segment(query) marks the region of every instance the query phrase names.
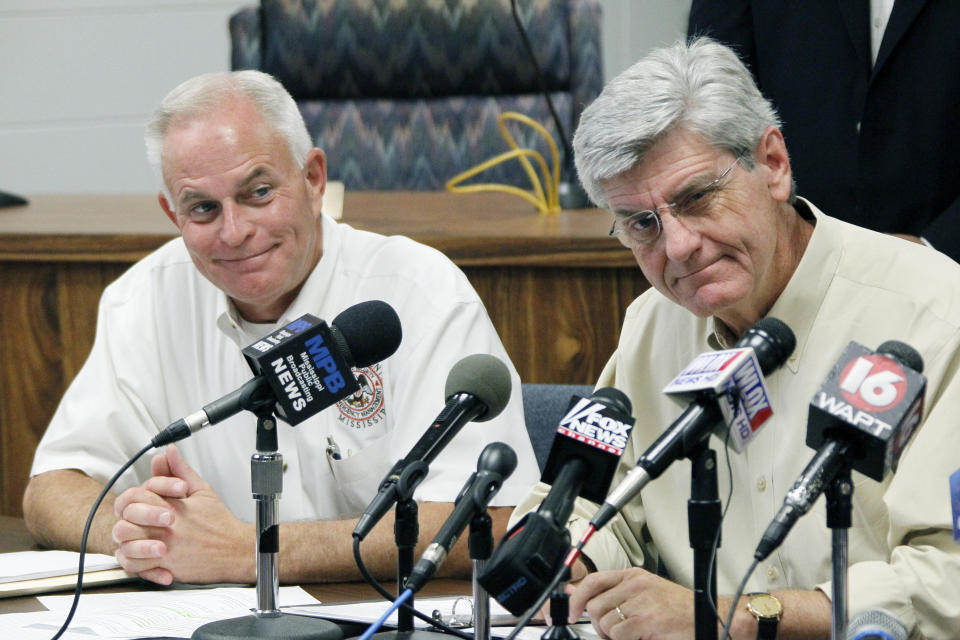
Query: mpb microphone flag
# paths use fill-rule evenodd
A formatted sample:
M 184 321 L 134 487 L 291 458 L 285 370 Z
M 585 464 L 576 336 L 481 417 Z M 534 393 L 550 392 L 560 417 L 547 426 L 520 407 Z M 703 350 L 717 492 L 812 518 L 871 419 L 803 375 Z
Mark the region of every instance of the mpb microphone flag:
M 341 347 L 330 326 L 324 321 L 310 314 L 306 314 L 241 350 L 254 374 L 267 378 L 277 400 L 275 409 L 277 416 L 294 426 L 361 388 L 343 354 L 349 350 Z

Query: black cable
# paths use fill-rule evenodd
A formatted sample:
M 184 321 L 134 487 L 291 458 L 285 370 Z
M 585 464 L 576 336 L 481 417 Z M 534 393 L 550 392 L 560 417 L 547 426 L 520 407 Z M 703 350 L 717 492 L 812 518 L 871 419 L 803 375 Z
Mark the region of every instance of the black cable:
M 360 538 L 354 535 L 353 540 L 353 550 L 355 562 L 364 580 L 384 598 L 390 603 L 394 603 L 397 598 L 384 588 L 379 582 L 368 570 L 365 566 L 360 553 Z M 417 610 L 406 603 L 400 605 L 417 617 L 431 625 L 445 632 L 456 636 L 464 640 L 475 640 L 474 635 L 465 633 L 449 626 L 440 621 Z
M 547 103 L 548 108 L 559 134 L 564 153 L 564 169 L 572 168 L 571 158 L 572 152 L 569 141 L 564 128 L 554 106 L 533 49 L 525 29 L 518 15 L 516 0 L 511 0 L 511 12 L 527 54 L 533 66 L 538 83 Z
M 68 628 L 76 612 L 82 590 L 84 566 L 88 536 L 93 520 L 98 509 L 106 495 L 122 474 L 131 466 L 145 453 L 155 446 L 151 442 L 138 452 L 119 469 L 106 484 L 94 503 L 92 507 L 84 528 L 80 544 L 78 575 L 72 603 L 66 619 L 63 624 L 50 640 L 58 640 Z

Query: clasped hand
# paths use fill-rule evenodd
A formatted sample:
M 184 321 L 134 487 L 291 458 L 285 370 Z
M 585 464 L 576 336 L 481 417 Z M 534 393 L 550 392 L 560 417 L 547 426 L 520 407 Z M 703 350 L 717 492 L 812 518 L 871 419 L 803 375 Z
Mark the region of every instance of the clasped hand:
M 173 444 L 151 461 L 151 477 L 139 487 L 127 489 L 114 501 L 114 513 L 119 519 L 112 529 L 113 540 L 119 544 L 115 557 L 124 569 L 152 582 L 168 585 L 175 581 L 194 583 L 224 582 L 249 583 L 255 580 L 253 526 L 240 521 L 230 512 L 207 482 L 188 465 Z

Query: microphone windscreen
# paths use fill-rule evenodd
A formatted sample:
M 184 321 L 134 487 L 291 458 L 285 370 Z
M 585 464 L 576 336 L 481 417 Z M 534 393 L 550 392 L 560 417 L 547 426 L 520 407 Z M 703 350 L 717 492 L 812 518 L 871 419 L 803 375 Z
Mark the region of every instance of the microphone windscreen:
M 445 387 L 445 397 L 448 401 L 453 396 L 460 393 L 466 393 L 478 398 L 487 408 L 487 412 L 473 420 L 477 422 L 487 421 L 499 415 L 508 403 L 511 393 L 511 379 L 509 370 L 503 362 L 494 356 L 486 354 L 473 354 L 463 358 L 454 365 L 448 375 Z
M 630 416 L 632 413 L 632 404 L 627 395 L 615 387 L 604 387 L 594 390 L 591 395 L 591 399 L 598 401 L 614 409 L 625 416 Z
M 877 353 L 897 359 L 903 365 L 908 367 L 919 373 L 923 372 L 924 365 L 923 360 L 919 353 L 911 346 L 896 340 L 888 340 L 881 344 L 877 349 Z
M 762 371 L 765 376 L 770 374 L 782 365 L 792 353 L 796 345 L 796 339 L 792 330 L 782 321 L 773 317 L 764 317 L 751 327 L 737 343 L 736 347 L 752 347 L 755 353 Z
M 908 636 L 905 626 L 894 616 L 885 610 L 881 609 L 870 609 L 862 612 L 851 620 L 847 628 L 847 640 L 907 640 Z
M 518 460 L 515 452 L 511 446 L 501 442 L 492 442 L 485 447 L 478 458 L 477 471 L 487 471 L 499 474 L 504 479 L 510 476 L 516 468 Z
M 351 354 L 354 367 L 364 367 L 382 361 L 394 353 L 400 345 L 402 333 L 399 317 L 393 308 L 385 302 L 378 300 L 370 300 L 353 305 L 337 315 L 331 323 L 341 334 Z

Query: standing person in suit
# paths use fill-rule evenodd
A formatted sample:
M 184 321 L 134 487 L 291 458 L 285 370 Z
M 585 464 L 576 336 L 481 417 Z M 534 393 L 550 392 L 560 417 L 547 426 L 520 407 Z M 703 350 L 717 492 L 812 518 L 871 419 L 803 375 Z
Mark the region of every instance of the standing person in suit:
M 960 146 L 960 78 L 955 61 L 960 55 L 960 3 L 947 0 L 810 0 L 800 3 L 784 0 L 693 0 L 687 29 L 690 35 L 709 35 L 733 47 L 753 73 L 761 90 L 780 112 L 799 192 L 844 221 L 915 240 L 922 238 L 956 260 L 960 260 L 960 164 L 954 155 Z

